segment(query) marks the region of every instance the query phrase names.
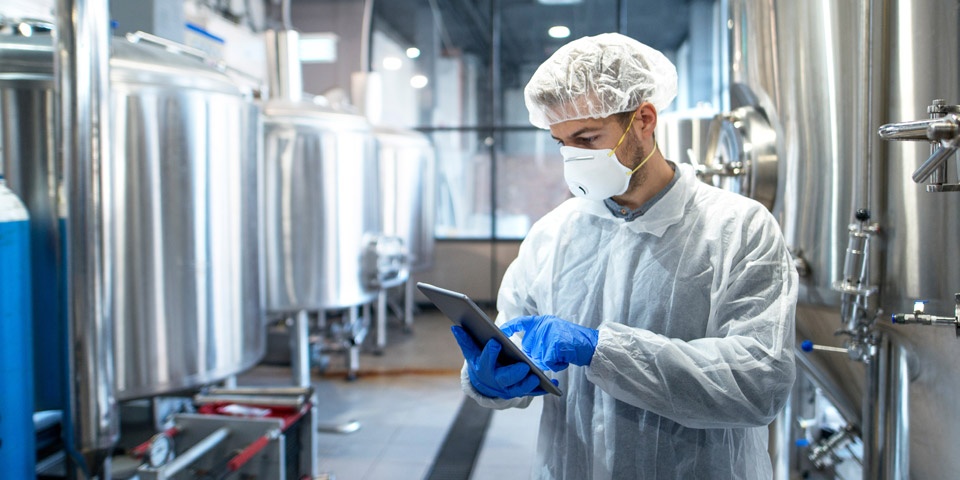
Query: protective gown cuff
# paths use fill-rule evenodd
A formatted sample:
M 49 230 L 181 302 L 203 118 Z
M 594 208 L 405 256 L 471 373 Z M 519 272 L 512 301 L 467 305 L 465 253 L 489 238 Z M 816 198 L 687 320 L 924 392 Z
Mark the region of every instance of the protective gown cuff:
M 592 357 L 590 365 L 586 367 L 586 375 L 588 380 L 602 388 L 607 385 L 622 374 L 621 369 L 613 361 L 609 354 L 611 348 L 616 349 L 619 347 L 614 330 L 607 325 L 601 325 L 598 329 L 598 341 Z
M 485 396 L 475 389 L 470 380 L 466 361 L 461 371 L 461 387 L 464 393 L 469 397 L 474 399 L 481 407 L 494 409 L 525 408 L 531 403 L 533 397 L 525 397 L 510 399 L 494 398 Z

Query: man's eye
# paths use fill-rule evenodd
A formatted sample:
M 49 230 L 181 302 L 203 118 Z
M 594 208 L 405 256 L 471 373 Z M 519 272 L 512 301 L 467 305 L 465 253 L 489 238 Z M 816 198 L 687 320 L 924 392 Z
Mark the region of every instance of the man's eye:
M 598 138 L 598 136 L 592 136 L 588 137 L 582 137 L 578 139 L 579 143 L 583 144 L 584 145 L 590 145 L 594 143 Z

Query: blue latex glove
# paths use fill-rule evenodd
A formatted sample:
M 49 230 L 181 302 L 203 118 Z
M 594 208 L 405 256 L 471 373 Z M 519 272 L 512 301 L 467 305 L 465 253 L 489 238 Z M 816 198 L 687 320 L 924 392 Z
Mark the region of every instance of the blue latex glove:
M 505 323 L 501 328 L 509 337 L 518 332 L 523 332 L 522 349 L 537 365 L 546 370 L 560 371 L 572 364 L 583 366 L 589 365 L 596 348 L 599 334 L 598 330 L 588 328 L 547 314 L 546 316 L 526 316 L 516 318 Z
M 507 399 L 525 396 L 537 396 L 547 394 L 539 385 L 540 381 L 526 363 L 516 363 L 504 366 L 497 363 L 497 358 L 502 348 L 501 344 L 495 339 L 489 340 L 482 351 L 472 338 L 461 326 L 453 325 L 452 332 L 467 362 L 469 377 L 474 388 L 484 396 Z

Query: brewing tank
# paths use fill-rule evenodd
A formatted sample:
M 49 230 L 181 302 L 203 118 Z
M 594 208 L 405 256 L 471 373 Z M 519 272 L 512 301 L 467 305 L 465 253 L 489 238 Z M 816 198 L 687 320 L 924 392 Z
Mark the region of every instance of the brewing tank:
M 927 299 L 926 313 L 954 316 L 954 293 L 960 290 L 960 260 L 954 254 L 960 234 L 960 204 L 952 193 L 931 194 L 911 180 L 911 174 L 930 153 L 926 142 L 881 143 L 876 132 L 881 124 L 927 118 L 926 106 L 939 97 L 960 105 L 960 75 L 957 62 L 960 44 L 956 19 L 960 2 L 929 0 L 879 0 L 870 3 L 868 16 L 863 16 L 862 2 L 797 2 L 789 0 L 731 0 L 731 107 L 757 106 L 767 114 L 777 133 L 778 178 L 775 211 L 801 274 L 797 320 L 797 339 L 839 348 L 845 337 L 834 334 L 841 329 L 841 294 L 833 287 L 843 276 L 849 229 L 855 209 L 866 208 L 880 229 L 873 242 L 872 282 L 879 288 L 872 301 L 883 311 L 876 329 L 909 351 L 920 372 L 909 386 L 909 424 L 909 475 L 914 478 L 952 478 L 960 468 L 960 460 L 949 448 L 960 440 L 960 414 L 954 402 L 960 391 L 960 371 L 953 367 L 960 359 L 960 343 L 952 330 L 915 326 L 890 326 L 890 313 L 913 311 L 914 300 Z M 841 353 L 811 351 L 801 362 L 823 381 L 849 423 L 859 426 L 868 419 L 859 419 L 865 388 L 865 366 Z M 872 53 L 865 58 L 861 43 L 867 37 Z
M 378 126 L 374 129 L 376 141 L 382 200 L 383 234 L 401 239 L 406 247 L 409 271 L 419 272 L 432 268 L 434 257 L 434 234 L 435 200 L 434 180 L 436 169 L 435 151 L 427 136 L 419 132 Z
M 272 99 L 264 104 L 265 172 L 265 215 L 268 309 L 277 312 L 338 309 L 370 303 L 376 295 L 378 286 L 376 248 L 382 225 L 375 138 L 371 126 L 363 116 L 307 101 Z
M 110 77 L 111 162 L 99 173 L 105 214 L 102 241 L 111 243 L 114 256 L 104 259 L 108 285 L 106 301 L 115 325 L 116 397 L 123 400 L 178 391 L 217 381 L 256 365 L 265 351 L 265 322 L 259 237 L 261 226 L 259 159 L 261 154 L 259 112 L 250 94 L 230 76 L 193 56 L 177 52 L 175 47 L 150 43 L 145 37 L 113 37 L 111 44 Z M 53 97 L 53 53 L 49 37 L 37 36 L 27 39 L 8 38 L 0 47 L 0 108 L 5 149 L 4 164 L 11 173 L 11 188 L 21 191 L 27 205 L 35 213 L 31 236 L 34 272 L 57 273 L 39 276 L 45 293 L 63 291 L 63 235 L 61 228 L 63 167 L 58 164 Z M 48 379 L 61 374 L 58 368 L 65 347 L 55 339 L 63 330 L 63 307 L 53 301 L 36 309 L 34 320 L 45 357 L 37 364 L 37 378 Z M 51 402 L 62 399 L 62 394 L 54 393 Z
M 146 396 L 213 382 L 256 365 L 265 352 L 265 319 L 261 272 L 260 231 L 262 225 L 260 199 L 261 126 L 258 106 L 234 78 L 193 56 L 173 52 L 166 46 L 114 38 L 111 47 L 111 120 L 113 128 L 112 167 L 102 180 L 110 217 L 104 241 L 113 242 L 116 253 L 109 270 L 114 287 L 110 304 L 116 324 L 117 386 L 119 399 Z

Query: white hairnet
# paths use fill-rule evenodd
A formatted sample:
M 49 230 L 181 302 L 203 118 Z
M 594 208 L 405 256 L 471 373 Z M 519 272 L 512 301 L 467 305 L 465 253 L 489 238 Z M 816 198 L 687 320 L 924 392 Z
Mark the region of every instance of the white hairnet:
M 675 66 L 660 52 L 629 37 L 614 32 L 590 37 L 584 37 L 564 45 L 539 67 L 525 88 L 524 95 L 531 123 L 540 128 L 548 129 L 550 125 L 570 120 L 586 118 L 603 118 L 616 113 L 634 110 L 643 102 L 651 102 L 659 112 L 664 110 L 677 95 L 677 75 Z

